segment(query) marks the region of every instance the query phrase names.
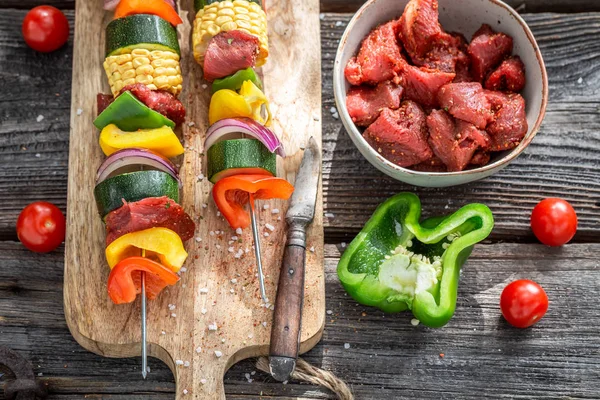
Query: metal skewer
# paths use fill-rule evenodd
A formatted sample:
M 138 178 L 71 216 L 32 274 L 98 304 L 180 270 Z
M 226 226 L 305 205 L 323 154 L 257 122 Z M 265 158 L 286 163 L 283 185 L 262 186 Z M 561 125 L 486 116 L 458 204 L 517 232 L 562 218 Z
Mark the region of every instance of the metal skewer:
M 256 262 L 257 262 L 259 282 L 261 295 L 262 299 L 264 303 L 268 303 L 268 299 L 266 294 L 262 264 L 261 260 L 260 239 L 257 222 L 256 221 L 254 202 L 254 198 L 250 194 L 249 198 L 251 221 L 251 223 L 253 234 Z
M 144 271 L 141 271 L 141 327 L 142 347 L 141 351 L 142 361 L 142 375 L 145 380 L 147 376 L 147 325 L 146 302 L 146 275 Z M 142 249 L 142 257 L 145 257 L 145 249 Z

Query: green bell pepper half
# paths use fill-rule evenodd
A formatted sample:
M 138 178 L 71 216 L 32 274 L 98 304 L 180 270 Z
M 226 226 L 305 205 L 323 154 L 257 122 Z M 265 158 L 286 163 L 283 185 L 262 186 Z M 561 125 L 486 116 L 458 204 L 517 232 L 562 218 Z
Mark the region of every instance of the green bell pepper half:
M 160 128 L 164 126 L 175 128 L 175 123 L 163 115 L 151 109 L 139 100 L 129 91 L 125 91 L 114 100 L 94 121 L 94 125 L 100 130 L 110 124 L 114 124 L 123 131 L 132 132 L 141 129 L 153 129 Z
M 399 193 L 381 204 L 359 234 L 350 244 L 342 256 L 337 268 L 338 277 L 348 293 L 359 303 L 376 307 L 387 313 L 395 313 L 410 309 L 419 321 L 428 327 L 441 327 L 451 319 L 455 311 L 460 270 L 472 251 L 473 245 L 485 239 L 491 232 L 494 224 L 493 215 L 487 206 L 477 203 L 466 205 L 451 215 L 444 217 L 430 218 L 421 222 L 421 204 L 418 197 L 411 193 Z
M 251 66 L 249 68 L 238 71 L 232 75 L 223 78 L 215 79 L 212 84 L 211 90 L 212 94 L 213 94 L 220 90 L 224 89 L 228 89 L 237 92 L 241 88 L 244 81 L 251 80 L 261 91 L 263 88 L 262 81 Z

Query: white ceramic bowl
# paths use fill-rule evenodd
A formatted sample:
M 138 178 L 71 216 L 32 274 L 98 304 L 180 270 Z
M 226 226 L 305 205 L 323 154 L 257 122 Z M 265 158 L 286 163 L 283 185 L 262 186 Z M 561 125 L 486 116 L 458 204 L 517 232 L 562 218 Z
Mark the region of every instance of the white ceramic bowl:
M 526 86 L 522 94 L 526 101 L 526 112 L 529 129 L 527 134 L 518 147 L 512 150 L 494 154 L 489 164 L 479 168 L 458 172 L 437 173 L 415 171 L 400 167 L 384 158 L 366 142 L 358 128 L 354 124 L 348 113 L 345 100 L 347 91 L 350 86 L 344 76 L 344 68 L 350 58 L 356 54 L 363 39 L 378 25 L 400 16 L 409 0 L 368 0 L 357 12 L 349 23 L 340 41 L 335 61 L 333 82 L 335 98 L 340 117 L 353 142 L 367 160 L 381 171 L 396 179 L 416 186 L 433 187 L 443 187 L 463 184 L 487 177 L 505 167 L 527 147 L 537 132 L 545 114 L 548 96 L 548 86 L 546 70 L 539 48 L 529 28 L 515 10 L 499 0 L 439 0 L 440 21 L 445 31 L 462 33 L 469 40 L 477 29 L 484 23 L 489 24 L 494 30 L 504 32 L 514 39 L 514 54 L 519 55 L 526 67 Z

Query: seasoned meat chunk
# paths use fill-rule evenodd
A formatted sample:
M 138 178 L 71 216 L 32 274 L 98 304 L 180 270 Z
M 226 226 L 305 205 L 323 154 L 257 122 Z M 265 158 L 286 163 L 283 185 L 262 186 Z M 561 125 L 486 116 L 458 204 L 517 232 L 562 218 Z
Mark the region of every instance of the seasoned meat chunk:
M 424 58 L 415 61 L 415 65 L 424 66 L 431 69 L 437 69 L 444 72 L 456 73 L 459 70 L 468 70 L 470 63 L 470 59 L 467 53 L 467 49 L 468 43 L 462 34 L 456 33 L 450 33 L 436 43 L 432 49 L 426 54 Z
M 441 110 L 434 110 L 427 118 L 427 125 L 429 129 L 429 137 L 428 141 L 434 153 L 447 167 L 448 171 L 460 171 L 470 164 L 472 158 L 476 150 L 481 148 L 486 149 L 489 145 L 490 140 L 486 132 L 478 129 L 473 125 L 467 122 L 459 120 L 455 122 L 451 116 L 446 112 Z
M 501 92 L 485 90 L 485 93 L 492 107 L 494 114 L 494 120 L 487 126 L 487 131 L 491 138 L 490 150 L 495 151 L 508 150 L 517 147 L 528 131 L 528 123 L 526 118 L 525 101 L 521 95 L 517 94 L 505 94 Z
M 446 85 L 441 88 L 438 94 L 439 105 L 446 110 L 456 118 L 472 123 L 479 129 L 485 129 L 486 125 L 493 119 L 493 115 L 491 111 L 491 106 L 480 83 L 474 82 L 468 83 L 451 83 Z
M 179 204 L 165 196 L 162 197 L 148 198 L 135 202 L 128 203 L 124 201 L 124 205 L 108 214 L 105 219 L 107 236 L 106 241 L 107 246 L 118 238 L 126 234 L 155 227 L 162 227 L 167 228 L 177 233 L 183 241 L 190 239 L 194 235 L 195 229 L 195 223 Z
M 139 83 L 134 83 L 136 84 L 127 85 L 122 88 L 120 94 L 124 93 L 125 91 L 129 91 L 137 98 L 148 107 L 172 120 L 177 125 L 184 123 L 186 111 L 182 103 L 172 94 L 168 92 L 160 90 L 151 90 L 146 85 Z
M 353 85 L 360 85 L 364 83 L 373 84 L 393 79 L 397 74 L 401 67 L 405 62 L 401 54 L 401 48 L 396 39 L 396 31 L 398 22 L 394 20 L 381 25 L 374 29 L 363 41 L 357 56 L 350 59 L 347 64 L 344 71 L 346 79 Z
M 502 62 L 498 68 L 489 75 L 485 82 L 484 87 L 490 90 L 503 91 L 520 92 L 525 86 L 526 81 L 525 74 L 525 67 L 519 56 L 514 56 Z
M 395 109 L 399 108 L 402 94 L 403 88 L 390 81 L 380 82 L 376 87 L 364 85 L 351 87 L 346 98 L 346 104 L 348 112 L 354 123 L 358 126 L 367 126 L 377 119 L 382 109 L 386 108 Z
M 431 158 L 433 154 L 427 142 L 427 136 L 426 115 L 419 105 L 412 101 L 404 101 L 398 110 L 384 109 L 376 121 L 365 130 L 363 136 L 372 147 L 383 156 L 399 166 L 406 167 L 420 163 Z
M 254 66 L 259 52 L 259 39 L 255 36 L 240 30 L 234 30 L 226 32 L 221 32 L 215 36 L 210 40 L 205 53 L 203 68 L 204 79 L 211 82 L 215 79 L 225 77 L 231 75 L 240 70 L 249 68 Z
M 496 67 L 507 57 L 512 53 L 513 47 L 513 39 L 509 36 L 503 33 L 495 33 L 489 25 L 484 24 L 474 35 L 471 42 L 468 47 L 468 53 L 471 59 L 471 65 L 473 77 L 476 81 L 483 82 L 488 73 Z
M 406 64 L 400 74 L 400 83 L 404 89 L 404 97 L 420 104 L 425 107 L 436 107 L 438 104 L 438 93 L 441 87 L 454 80 L 455 74 L 430 69 L 422 67 L 420 68 Z
M 438 20 L 438 0 L 411 0 L 406 6 L 401 18 L 400 17 L 399 36 L 407 52 L 414 63 L 419 64 L 429 51 L 437 44 L 449 39 L 449 35 L 443 30 Z

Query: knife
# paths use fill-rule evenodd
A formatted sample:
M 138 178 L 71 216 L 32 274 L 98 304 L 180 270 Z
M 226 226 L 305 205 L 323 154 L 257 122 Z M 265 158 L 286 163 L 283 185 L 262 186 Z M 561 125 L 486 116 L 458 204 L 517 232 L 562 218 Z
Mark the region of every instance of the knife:
M 306 228 L 313 220 L 316 202 L 321 164 L 321 153 L 316 141 L 311 137 L 305 150 L 295 183 L 295 187 L 286 216 L 288 227 L 287 239 L 280 274 L 275 304 L 269 356 L 269 363 L 271 375 L 277 380 L 282 382 L 288 380 L 295 368 L 299 350 L 304 292 L 306 240 Z

